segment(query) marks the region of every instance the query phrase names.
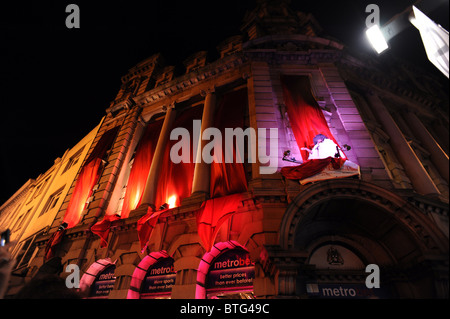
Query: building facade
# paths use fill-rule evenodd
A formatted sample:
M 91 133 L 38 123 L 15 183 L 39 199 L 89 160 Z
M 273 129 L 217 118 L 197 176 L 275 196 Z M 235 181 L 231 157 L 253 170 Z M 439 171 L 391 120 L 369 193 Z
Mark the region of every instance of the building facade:
M 11 230 L 10 240 L 16 243 L 11 252 L 16 260 L 15 270 L 13 271 L 12 284 L 16 282 L 23 285 L 23 275 L 27 273 L 29 269 L 29 264 L 34 258 L 39 250 L 36 240 L 42 235 L 46 233 L 49 229 L 63 203 L 63 198 L 66 197 L 75 178 L 90 148 L 99 127 L 97 126 L 72 148 L 67 150 L 62 156 L 55 159 L 53 166 L 35 179 L 30 179 L 6 202 L 0 207 L 0 224 L 2 230 L 9 229 Z
M 58 260 L 63 270 L 69 265 L 77 265 L 81 271 L 80 293 L 89 298 L 448 298 L 448 153 L 449 149 L 448 94 L 438 81 L 402 61 L 380 60 L 353 52 L 342 44 L 321 34 L 321 28 L 311 15 L 292 11 L 288 1 L 259 1 L 257 7 L 243 18 L 242 34 L 225 40 L 216 46 L 221 58 L 210 62 L 206 50 L 196 53 L 184 60 L 185 74 L 176 74 L 174 66 L 167 66 L 159 53 L 135 65 L 122 79 L 122 86 L 97 128 L 50 169 L 56 176 L 32 212 L 22 192 L 33 196 L 36 185 L 54 175 L 48 172 L 38 180 L 29 182 L 2 206 L 1 221 L 6 220 L 21 242 L 33 237 L 33 254 L 15 270 L 7 296 L 11 297 L 46 264 Z M 303 147 L 312 148 L 314 135 L 323 133 L 334 141 L 341 153 L 314 174 L 300 177 L 299 172 L 309 161 Z M 380 288 L 367 288 L 367 265 L 377 265 L 380 275 Z M 74 161 L 75 154 L 80 154 L 70 177 L 63 176 L 67 161 Z M 19 244 L 14 249 L 14 256 L 19 259 L 28 252 Z M 20 228 L 15 222 L 25 212 L 28 223 Z M 58 274 L 65 278 L 71 273 L 63 271 Z

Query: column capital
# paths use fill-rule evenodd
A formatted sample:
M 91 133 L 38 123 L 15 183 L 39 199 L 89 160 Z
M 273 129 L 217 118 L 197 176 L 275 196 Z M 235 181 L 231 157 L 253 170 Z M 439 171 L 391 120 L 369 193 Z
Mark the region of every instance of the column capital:
M 162 107 L 162 111 L 167 113 L 170 109 L 175 109 L 176 102 L 174 101 L 172 102 L 171 102 L 167 105 L 163 105 Z
M 215 93 L 216 91 L 216 87 L 214 84 L 213 86 L 203 89 L 200 91 L 200 95 L 203 97 L 205 97 L 209 94 Z

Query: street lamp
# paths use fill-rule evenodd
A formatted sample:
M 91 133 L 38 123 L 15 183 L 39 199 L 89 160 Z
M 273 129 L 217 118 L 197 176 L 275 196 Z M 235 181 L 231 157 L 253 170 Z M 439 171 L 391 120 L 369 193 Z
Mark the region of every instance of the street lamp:
M 429 12 L 442 4 L 442 0 L 434 0 L 423 3 L 419 1 L 414 5 L 407 8 L 402 12 L 398 14 L 381 27 L 377 23 L 366 30 L 366 35 L 369 41 L 378 54 L 388 49 L 388 41 L 412 24 L 419 30 L 426 52 L 428 59 L 449 79 L 449 33 L 441 26 L 437 24 L 425 15 L 418 7 L 420 7 Z
M 372 46 L 376 51 L 379 54 L 388 49 L 388 45 L 386 40 L 380 28 L 377 24 L 374 25 L 366 30 L 366 35 L 368 39 Z

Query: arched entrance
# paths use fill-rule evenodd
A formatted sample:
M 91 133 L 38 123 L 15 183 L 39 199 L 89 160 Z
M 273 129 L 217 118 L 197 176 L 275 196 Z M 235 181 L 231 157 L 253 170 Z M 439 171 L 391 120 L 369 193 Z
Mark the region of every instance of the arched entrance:
M 206 253 L 201 260 L 197 273 L 196 299 L 230 299 L 253 299 L 253 280 L 255 275 L 254 268 L 254 264 L 251 260 L 247 249 L 236 241 L 218 242 L 212 247 L 211 251 Z
M 80 281 L 80 291 L 83 295 L 88 296 L 85 298 L 94 299 L 107 299 L 111 290 L 113 290 L 116 277 L 115 276 L 115 272 L 116 264 L 108 258 L 98 260 L 92 264 L 82 277 Z
M 174 259 L 163 250 L 158 252 L 153 252 L 146 256 L 142 260 L 136 268 L 133 274 L 129 290 L 127 295 L 127 299 L 166 299 L 170 298 L 173 284 L 174 286 L 176 273 L 173 266 Z
M 289 265 L 290 269 L 297 267 L 284 281 L 290 282 L 289 294 L 314 298 L 354 297 L 359 298 L 431 298 L 442 297 L 442 286 L 447 285 L 444 278 L 437 275 L 448 253 L 448 243 L 445 237 L 435 224 L 423 213 L 400 197 L 386 190 L 366 182 L 350 180 L 338 180 L 317 183 L 303 190 L 289 206 L 283 218 L 280 231 L 280 249 L 285 254 L 300 253 L 305 257 L 296 265 Z M 365 267 L 371 263 L 380 267 L 381 289 L 366 289 L 365 280 L 369 273 L 365 273 Z M 438 266 L 437 260 L 443 262 Z M 282 264 L 280 268 L 289 266 Z

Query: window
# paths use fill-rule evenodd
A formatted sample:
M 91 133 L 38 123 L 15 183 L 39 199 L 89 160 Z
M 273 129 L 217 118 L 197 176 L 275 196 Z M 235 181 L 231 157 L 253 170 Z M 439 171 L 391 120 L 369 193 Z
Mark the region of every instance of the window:
M 33 236 L 20 243 L 20 248 L 17 253 L 15 258 L 17 262 L 15 269 L 18 269 L 24 267 L 28 267 L 29 264 L 33 259 L 36 255 L 38 250 L 39 250 L 35 242 L 36 235 Z
M 81 154 L 84 148 L 84 146 L 79 150 L 69 159 L 67 164 L 62 173 L 64 173 L 71 168 L 77 164 L 81 156 Z
M 25 217 L 28 216 L 28 215 L 32 209 L 31 207 L 27 212 L 21 215 L 16 222 L 15 227 L 13 227 L 13 231 L 15 231 L 19 230 L 22 226 L 25 220 Z
M 43 190 L 45 185 L 46 185 L 50 178 L 50 176 L 49 176 L 42 182 L 37 185 L 34 193 L 32 197 L 27 204 L 29 203 L 39 195 L 41 194 Z
M 42 211 L 39 216 L 41 216 L 47 212 L 55 207 L 58 202 L 60 197 L 61 197 L 64 187 L 61 188 L 53 194 L 51 195 Z

